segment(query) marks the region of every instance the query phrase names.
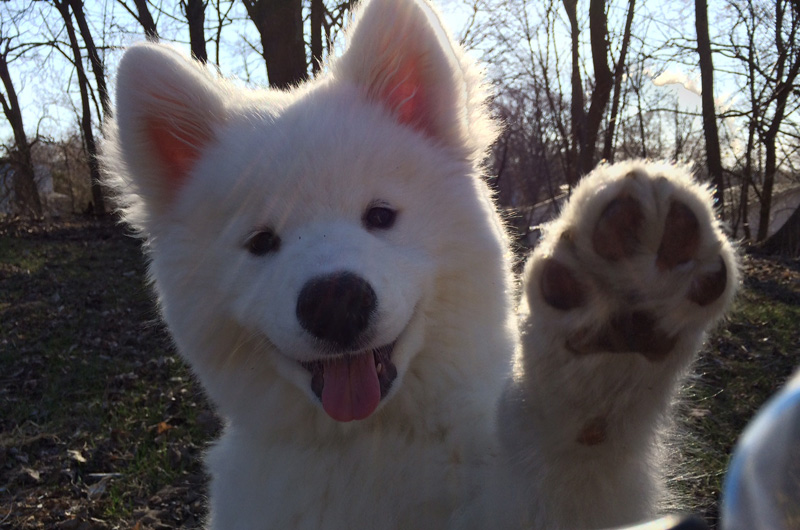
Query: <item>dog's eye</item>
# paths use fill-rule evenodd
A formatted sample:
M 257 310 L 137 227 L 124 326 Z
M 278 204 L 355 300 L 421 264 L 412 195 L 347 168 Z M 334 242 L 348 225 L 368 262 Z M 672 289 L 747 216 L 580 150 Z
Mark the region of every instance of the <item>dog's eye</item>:
M 265 229 L 254 233 L 248 238 L 245 244 L 245 248 L 252 254 L 256 256 L 262 256 L 270 252 L 278 250 L 281 241 L 279 236 L 271 230 Z
M 386 206 L 373 206 L 366 211 L 363 217 L 363 223 L 367 229 L 390 229 L 394 224 L 396 219 L 397 213 L 396 211 Z

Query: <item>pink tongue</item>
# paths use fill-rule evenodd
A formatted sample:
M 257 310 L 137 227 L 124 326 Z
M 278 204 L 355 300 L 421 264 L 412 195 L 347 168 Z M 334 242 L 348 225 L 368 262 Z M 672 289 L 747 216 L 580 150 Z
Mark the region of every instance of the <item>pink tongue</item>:
M 323 408 L 333 419 L 344 422 L 363 419 L 369 416 L 377 407 L 380 401 L 380 386 L 372 352 L 359 355 L 343 357 L 324 363 L 322 399 Z

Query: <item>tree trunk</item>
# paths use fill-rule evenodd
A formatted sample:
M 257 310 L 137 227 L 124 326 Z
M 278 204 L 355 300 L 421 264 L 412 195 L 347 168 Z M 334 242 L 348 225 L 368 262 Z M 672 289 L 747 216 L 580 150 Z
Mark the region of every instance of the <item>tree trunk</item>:
M 206 2 L 202 0 L 188 0 L 181 2 L 189 26 L 190 42 L 191 52 L 194 58 L 205 64 L 208 60 L 204 30 Z
M 775 17 L 776 37 L 776 45 L 779 59 L 777 65 L 775 78 L 776 86 L 774 93 L 775 99 L 775 109 L 773 117 L 767 130 L 763 135 L 765 152 L 764 182 L 761 195 L 761 202 L 757 240 L 762 241 L 767 238 L 770 221 L 772 195 L 777 168 L 777 137 L 779 133 L 785 116 L 787 100 L 793 89 L 794 84 L 800 70 L 800 51 L 793 57 L 789 54 L 784 42 L 782 32 L 786 5 L 777 0 Z M 798 26 L 794 25 L 792 29 L 792 37 L 796 33 Z
M 596 164 L 596 148 L 601 124 L 610 96 L 613 84 L 613 77 L 608 64 L 608 39 L 606 5 L 604 0 L 591 0 L 589 8 L 590 39 L 594 77 L 594 89 L 591 94 L 588 113 L 585 109 L 584 91 L 580 74 L 579 29 L 577 14 L 577 0 L 562 0 L 570 23 L 571 35 L 572 69 L 571 80 L 571 112 L 573 147 L 578 159 L 578 174 L 567 175 L 568 184 L 574 185 L 580 177 L 590 172 Z
M 713 66 L 711 45 L 709 34 L 707 0 L 695 0 L 696 18 L 697 48 L 701 77 L 703 129 L 705 138 L 707 163 L 709 174 L 715 187 L 714 198 L 717 206 L 721 213 L 724 213 L 724 187 L 719 138 L 713 88 Z
M 637 104 L 637 120 L 641 143 L 640 157 L 644 159 L 648 158 L 646 131 L 644 120 L 644 112 L 641 95 L 642 87 L 642 72 L 640 71 L 638 75 L 634 90 L 636 94 Z
M 43 213 L 41 200 L 35 180 L 35 175 L 31 155 L 30 145 L 26 136 L 17 94 L 8 70 L 7 55 L 7 48 L 0 56 L 0 75 L 8 100 L 0 92 L 0 103 L 13 132 L 15 143 L 15 150 L 12 159 L 14 172 L 12 183 L 14 204 L 21 215 L 40 217 Z
M 612 73 L 608 64 L 608 38 L 606 5 L 605 0 L 591 0 L 589 9 L 590 31 L 590 38 L 595 81 L 594 89 L 591 96 L 590 105 L 586 119 L 586 125 L 585 143 L 581 148 L 581 154 L 582 174 L 588 174 L 594 167 L 597 161 L 596 154 L 597 141 L 605 110 L 609 101 L 613 83 Z
M 580 55 L 579 51 L 580 45 L 579 37 L 580 33 L 577 16 L 577 0 L 562 0 L 570 23 L 571 35 L 571 53 L 572 59 L 571 82 L 571 128 L 572 144 L 570 148 L 570 158 L 579 160 L 578 164 L 569 164 L 569 171 L 565 176 L 570 187 L 574 187 L 579 180 L 582 167 L 580 160 L 581 146 L 585 145 L 585 117 L 583 88 L 580 71 Z
M 761 198 L 759 214 L 759 223 L 757 237 L 757 241 L 764 241 L 768 236 L 771 223 L 771 207 L 774 184 L 777 168 L 777 157 L 776 134 L 772 134 L 768 131 L 764 139 L 765 156 L 764 169 L 764 178 L 761 193 Z
M 144 30 L 147 40 L 154 41 L 158 41 L 159 37 L 155 22 L 150 12 L 147 4 L 147 0 L 134 0 L 134 3 L 137 9 L 138 14 L 137 19 L 142 26 Z
M 760 118 L 760 110 L 759 100 L 756 90 L 755 38 L 752 30 L 748 36 L 748 55 L 747 60 L 748 78 L 748 85 L 751 109 L 748 125 L 748 137 L 745 154 L 745 165 L 744 174 L 742 178 L 740 194 L 740 217 L 744 235 L 747 240 L 751 240 L 752 236 L 749 220 L 749 187 L 754 180 L 753 155 L 755 144 L 755 138 Z M 736 234 L 734 230 L 734 238 Z
M 614 137 L 621 95 L 621 86 L 626 64 L 626 58 L 631 36 L 632 23 L 635 6 L 635 0 L 630 0 L 628 10 L 620 53 L 614 72 L 614 87 L 612 104 L 603 149 L 602 158 L 610 162 L 614 162 Z
M 743 232 L 744 238 L 748 240 L 752 238 L 749 221 L 749 187 L 752 176 L 752 170 L 749 162 L 746 166 L 740 185 L 739 212 L 739 216 Z M 734 230 L 733 237 L 735 238 L 737 235 L 736 225 L 734 225 Z
M 323 40 L 324 12 L 325 8 L 323 0 L 310 0 L 310 44 L 312 73 L 315 77 L 321 70 L 323 50 Z
M 107 87 L 104 66 L 100 58 L 98 53 L 83 11 L 83 0 L 70 0 L 70 6 L 74 15 L 87 50 L 92 67 L 101 101 L 103 112 L 103 119 L 111 115 L 111 105 Z
M 93 211 L 95 215 L 105 215 L 105 207 L 97 155 L 97 149 L 93 133 L 91 119 L 91 106 L 89 97 L 88 82 L 83 66 L 80 47 L 74 29 L 70 12 L 69 0 L 53 0 L 64 21 L 73 55 L 80 90 L 82 106 L 81 128 L 85 143 L 87 159 L 90 170 L 91 186 L 93 201 Z
M 262 53 L 266 63 L 268 78 L 270 86 L 283 89 L 296 85 L 307 78 L 307 70 L 303 29 L 302 0 L 243 0 L 249 16 L 259 31 L 262 45 Z

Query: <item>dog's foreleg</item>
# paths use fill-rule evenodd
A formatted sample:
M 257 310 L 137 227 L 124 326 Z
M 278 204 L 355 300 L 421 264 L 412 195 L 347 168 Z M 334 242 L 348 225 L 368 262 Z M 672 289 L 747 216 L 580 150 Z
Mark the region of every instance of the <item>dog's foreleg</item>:
M 522 319 L 522 348 L 517 370 L 501 404 L 500 432 L 509 456 L 508 467 L 531 499 L 529 519 L 549 528 L 600 528 L 631 523 L 653 516 L 662 488 L 658 434 L 665 424 L 677 384 L 696 355 L 707 329 L 725 313 L 738 283 L 738 267 L 735 253 L 715 218 L 709 190 L 694 181 L 686 168 L 639 162 L 600 167 L 576 188 L 559 218 L 545 228 L 543 239 L 525 268 L 523 303 L 527 301 L 528 313 Z

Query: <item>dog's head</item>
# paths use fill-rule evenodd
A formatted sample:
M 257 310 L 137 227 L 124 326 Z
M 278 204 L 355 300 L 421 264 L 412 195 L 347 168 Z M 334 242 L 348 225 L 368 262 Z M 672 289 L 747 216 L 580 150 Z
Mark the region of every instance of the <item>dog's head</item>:
M 147 44 L 132 47 L 122 59 L 118 75 L 117 115 L 109 129 L 105 153 L 108 180 L 118 195 L 126 220 L 143 232 L 152 247 L 152 270 L 165 316 L 180 347 L 213 392 L 216 379 L 225 379 L 227 387 L 243 385 L 267 364 L 305 392 L 336 421 L 368 418 L 398 387 L 424 342 L 427 328 L 444 323 L 431 315 L 449 304 L 445 278 L 454 278 L 465 269 L 479 271 L 502 250 L 499 228 L 488 223 L 493 217 L 477 168 L 496 131 L 484 107 L 484 94 L 472 67 L 449 38 L 425 0 L 369 0 L 359 12 L 348 34 L 348 47 L 321 78 L 290 91 L 247 91 L 217 79 L 166 46 Z

